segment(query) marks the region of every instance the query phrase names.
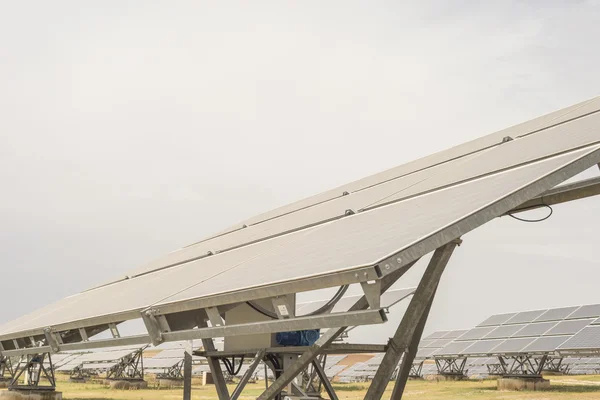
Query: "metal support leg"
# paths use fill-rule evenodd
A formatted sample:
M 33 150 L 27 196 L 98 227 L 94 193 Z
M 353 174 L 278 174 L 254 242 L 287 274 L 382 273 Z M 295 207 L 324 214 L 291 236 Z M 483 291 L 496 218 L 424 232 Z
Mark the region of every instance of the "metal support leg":
M 248 368 L 247 370 L 240 380 L 236 388 L 232 394 L 231 400 L 237 400 L 240 395 L 261 361 L 265 354 L 265 350 L 263 349 L 256 354 L 255 358 Z
M 408 351 L 404 353 L 398 372 L 395 385 L 393 390 L 391 399 L 400 399 L 404 390 L 416 355 L 418 350 L 418 346 L 426 323 L 433 300 L 433 295 L 419 322 L 412 340 L 409 346 Z
M 220 363 L 218 359 L 213 357 L 207 357 L 207 359 L 217 392 L 219 400 L 229 400 L 229 394 L 225 379 L 222 371 Z M 213 340 L 211 339 L 202 339 L 203 346 L 206 351 L 216 351 Z
M 183 400 L 191 400 L 192 392 L 192 355 L 185 350 L 184 356 L 183 371 L 184 378 L 183 393 Z
M 369 388 L 365 397 L 366 400 L 378 400 L 382 397 L 396 367 L 404 354 L 404 362 L 396 382 L 396 386 L 392 395 L 392 399 L 401 399 L 406 382 L 416 351 L 414 344 L 418 345 L 418 340 L 414 341 L 415 336 L 420 337 L 419 326 L 424 325 L 436 291 L 443 272 L 453 252 L 459 241 L 452 241 L 435 251 L 403 318 L 394 336 L 390 341 L 388 349 Z
M 338 400 L 338 398 L 333 387 L 331 383 L 326 375 L 325 371 L 322 366 L 319 362 L 319 360 L 314 360 L 312 364 L 314 368 L 330 399 L 331 400 Z

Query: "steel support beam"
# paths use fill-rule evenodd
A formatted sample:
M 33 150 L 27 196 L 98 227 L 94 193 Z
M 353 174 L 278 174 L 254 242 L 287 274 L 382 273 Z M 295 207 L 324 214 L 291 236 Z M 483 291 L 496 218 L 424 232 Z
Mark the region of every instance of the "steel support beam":
M 232 394 L 230 400 L 237 400 L 258 366 L 262 360 L 266 353 L 264 349 L 257 353 L 254 359 L 240 380 L 236 388 Z
M 183 375 L 184 379 L 183 384 L 183 400 L 191 400 L 192 396 L 192 356 L 187 350 L 184 352 L 183 369 Z
M 222 371 L 220 363 L 218 358 L 212 357 L 207 357 L 207 360 L 214 382 L 219 400 L 229 400 L 229 394 L 225 379 Z M 205 351 L 212 352 L 216 351 L 213 340 L 212 338 L 205 338 L 201 340 Z M 199 321 L 199 326 L 202 327 L 206 326 L 206 322 L 203 320 Z
M 369 388 L 365 397 L 366 400 L 378 400 L 382 397 L 396 367 L 404 354 L 406 368 L 402 367 L 402 376 L 398 377 L 392 399 L 401 399 L 405 383 L 400 383 L 401 379 L 406 381 L 417 349 L 410 351 L 414 336 L 419 336 L 417 332 L 420 324 L 425 322 L 421 319 L 425 319 L 443 272 L 455 248 L 460 242 L 456 239 L 436 249 L 422 277 L 418 287 L 394 336 L 389 342 L 388 349 Z
M 383 323 L 387 320 L 384 310 L 379 309 L 375 310 L 368 310 L 312 316 L 273 320 L 241 324 L 220 326 L 169 332 L 163 332 L 161 335 L 164 341 L 175 341 L 224 337 L 253 334 L 263 334 L 310 329 L 320 329 L 374 324 Z
M 392 394 L 391 399 L 401 399 L 403 393 L 408 379 L 410 377 L 415 357 L 418 351 L 418 347 L 433 302 L 435 291 L 419 321 L 412 339 L 409 346 L 408 351 L 404 353 L 399 367 L 395 385 Z
M 339 400 L 332 385 L 327 376 L 323 367 L 317 359 L 312 361 L 313 367 L 317 374 L 330 399 L 331 400 Z
M 595 177 L 568 184 L 558 186 L 545 192 L 541 195 L 524 203 L 516 208 L 508 212 L 507 214 L 512 214 L 531 210 L 542 207 L 554 205 L 577 200 L 598 195 L 600 195 L 600 177 Z

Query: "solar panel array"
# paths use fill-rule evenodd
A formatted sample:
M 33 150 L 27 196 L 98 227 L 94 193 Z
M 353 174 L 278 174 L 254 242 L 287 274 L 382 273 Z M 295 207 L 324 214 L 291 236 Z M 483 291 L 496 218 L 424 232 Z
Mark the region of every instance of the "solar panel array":
M 575 375 L 579 375 L 600 374 L 600 357 L 565 357 L 562 362 L 562 366 L 563 365 L 569 366 L 567 370 L 569 374 Z
M 420 361 L 432 358 L 435 352 L 439 350 L 464 334 L 467 330 L 454 330 L 452 331 L 438 331 L 429 335 L 420 341 L 415 361 Z
M 174 367 L 183 362 L 185 349 L 181 348 L 174 348 L 170 349 L 165 349 L 151 357 L 144 357 L 144 368 L 147 373 L 156 374 L 163 373 L 166 369 Z M 204 360 L 204 358 L 198 356 L 192 355 L 192 361 L 198 363 Z
M 372 379 L 375 375 L 383 359 L 383 354 L 379 354 L 364 362 L 358 362 L 348 367 L 336 376 L 336 379 L 341 382 L 359 382 L 366 381 Z
M 600 304 L 579 306 L 493 315 L 474 328 L 434 352 L 435 357 L 453 356 L 470 357 L 493 355 L 534 354 L 547 354 L 569 350 L 588 351 L 595 346 L 600 346 L 600 337 L 593 335 L 599 332 L 600 325 L 594 325 L 600 314 Z
M 82 327 L 96 324 L 110 316 L 114 322 L 139 318 L 141 311 L 153 305 L 161 310 L 175 309 L 190 301 L 211 299 L 235 292 L 277 287 L 290 282 L 320 282 L 323 276 L 345 272 L 351 273 L 366 266 L 372 267 L 395 254 L 406 263 L 419 251 L 426 254 L 438 246 L 442 231 L 467 232 L 592 165 L 600 162 L 600 112 L 600 98 L 596 98 L 459 146 L 354 182 L 249 219 L 219 234 L 174 252 L 127 274 L 129 278 L 71 296 L 0 327 L 0 338 L 9 350 L 13 339 L 41 334 L 45 328 Z
M 106 371 L 118 364 L 120 360 L 129 355 L 140 350 L 139 346 L 136 347 L 128 346 L 127 347 L 111 348 L 101 351 L 79 354 L 74 357 L 69 359 L 66 363 L 56 369 L 56 371 L 67 372 L 71 372 L 77 368 L 81 370 L 92 370 L 101 372 Z

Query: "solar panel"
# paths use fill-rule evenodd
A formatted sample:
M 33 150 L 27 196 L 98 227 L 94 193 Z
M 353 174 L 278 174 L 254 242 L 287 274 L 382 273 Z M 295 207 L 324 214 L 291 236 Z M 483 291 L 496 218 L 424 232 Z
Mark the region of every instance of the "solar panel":
M 517 314 L 507 321 L 506 324 L 528 323 L 533 322 L 536 318 L 540 317 L 543 313 L 547 311 L 548 310 L 535 310 L 533 311 L 529 311 L 521 312 Z
M 451 332 L 452 331 L 437 331 L 432 333 L 423 339 L 424 340 L 438 339 L 442 338 Z
M 480 328 L 475 328 L 470 330 L 463 335 L 462 335 L 460 339 L 463 340 L 467 340 L 480 339 L 484 337 L 495 329 L 497 328 L 493 327 L 482 327 Z
M 416 360 L 420 360 L 429 358 L 439 349 L 433 348 L 419 348 L 415 357 Z
M 589 318 L 572 319 L 577 315 L 594 316 L 598 307 L 594 305 L 565 307 L 554 309 L 529 311 L 494 315 L 442 348 L 434 352 L 433 356 L 437 358 L 450 355 L 471 357 L 483 354 L 508 355 L 534 353 L 555 353 L 562 350 L 557 347 L 588 326 L 596 320 Z M 489 326 L 490 323 L 499 323 L 503 321 L 505 323 L 495 326 Z M 537 321 L 528 323 L 516 323 L 519 321 Z M 465 346 L 466 341 L 469 341 L 469 345 Z
M 438 350 L 433 354 L 436 356 L 440 356 L 453 355 L 462 354 L 465 349 L 477 342 L 474 341 L 456 341 L 452 342 L 443 348 Z
M 430 347 L 437 348 L 441 348 L 452 342 L 452 339 L 439 339 L 430 344 Z
M 531 344 L 523 349 L 523 351 L 528 353 L 545 352 L 553 352 L 563 343 L 568 339 L 568 336 L 558 336 L 554 337 L 542 337 L 537 339 Z
M 486 326 L 499 325 L 504 323 L 517 314 L 515 313 L 509 313 L 505 314 L 501 314 L 493 315 L 485 320 L 480 324 L 477 326 Z
M 494 339 L 492 340 L 483 340 L 477 341 L 470 346 L 464 350 L 462 354 L 486 354 L 491 353 L 494 348 L 503 342 L 503 340 Z
M 536 339 L 532 338 L 514 338 L 512 339 L 508 339 L 493 349 L 495 353 L 517 353 L 533 342 Z
M 559 348 L 559 350 L 565 350 L 600 349 L 600 326 L 590 326 L 585 328 L 581 331 L 565 342 Z
M 469 330 L 453 330 L 455 331 L 450 331 L 450 332 L 442 338 L 446 339 L 456 339 L 460 337 L 465 334 Z
M 509 325 L 501 326 L 495 329 L 485 336 L 486 339 L 502 338 L 506 338 L 510 337 L 527 325 L 521 324 L 516 325 Z
M 569 316 L 569 319 L 582 318 L 587 318 L 592 317 L 596 318 L 600 317 L 600 304 L 595 304 L 591 305 L 586 305 L 582 306 L 576 311 Z
M 576 310 L 580 307 L 578 305 L 573 307 L 567 307 L 552 309 L 548 310 L 535 320 L 537 322 L 550 321 L 561 320 L 566 318 Z
M 285 287 L 317 289 L 356 282 L 355 271 L 370 268 L 393 256 L 407 263 L 439 246 L 438 238 L 453 230 L 453 235 L 463 234 L 496 217 L 599 161 L 600 135 L 596 129 L 600 121 L 600 113 L 590 114 L 562 125 L 553 125 L 565 115 L 578 115 L 581 109 L 573 108 L 502 132 L 513 132 L 512 141 L 503 141 L 504 136 L 493 136 L 493 142 L 483 138 L 447 151 L 394 169 L 344 186 L 343 193 L 336 189 L 305 202 L 247 220 L 243 225 L 173 253 L 129 274 L 129 279 L 74 295 L 0 327 L 0 340 L 11 339 L 13 335 L 40 335 L 47 326 L 57 331 L 105 322 L 108 317 L 113 321 L 137 319 L 143 310 L 152 307 L 163 313 L 180 312 L 185 305 L 195 309 L 232 303 L 223 300 L 234 293 L 260 299 L 266 288 L 279 293 Z M 600 101 L 595 99 L 583 105 L 597 111 Z M 533 133 L 531 126 L 546 127 L 550 120 L 552 127 Z M 510 323 L 526 322 L 527 317 L 516 315 Z M 337 277 L 336 281 L 322 279 L 333 275 Z M 467 147 L 478 153 L 463 152 Z
M 592 319 L 587 319 L 583 320 L 569 320 L 560 322 L 553 328 L 546 333 L 546 335 L 560 335 L 571 334 L 571 335 L 576 333 L 592 322 Z
M 425 348 L 430 347 L 431 343 L 433 343 L 437 340 L 435 339 L 429 339 L 425 340 L 421 340 L 420 344 L 419 342 L 419 347 L 421 347 Z
M 529 324 L 524 328 L 519 331 L 512 336 L 514 337 L 522 337 L 535 336 L 539 336 L 545 333 L 557 324 L 557 322 L 541 322 L 539 323 L 535 323 Z
M 173 358 L 145 358 L 144 361 L 144 369 L 161 369 L 170 368 L 175 366 L 183 360 L 183 358 L 179 359 Z

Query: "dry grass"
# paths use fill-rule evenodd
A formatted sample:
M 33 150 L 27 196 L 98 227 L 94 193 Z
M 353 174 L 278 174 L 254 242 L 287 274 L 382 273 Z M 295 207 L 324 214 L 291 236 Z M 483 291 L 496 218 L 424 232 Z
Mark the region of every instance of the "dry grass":
M 551 390 L 542 392 L 506 392 L 496 391 L 496 380 L 450 382 L 410 381 L 405 392 L 404 399 L 433 400 L 461 400 L 465 399 L 474 400 L 552 400 L 556 399 L 567 400 L 583 400 L 600 399 L 600 376 L 584 376 L 578 377 L 569 376 L 565 377 L 551 377 L 552 386 Z M 130 391 L 112 390 L 107 386 L 99 383 L 85 383 L 81 384 L 66 382 L 63 377 L 59 383 L 59 388 L 63 393 L 64 400 L 179 400 L 182 396 L 182 389 L 157 389 L 154 382 L 150 382 L 150 389 Z M 363 399 L 368 384 L 358 383 L 352 384 L 334 384 L 340 399 Z M 195 384 L 193 388 L 193 399 L 203 399 L 208 400 L 217 399 L 214 387 L 210 386 L 205 387 Z M 264 383 L 249 384 L 242 398 L 247 399 L 255 399 L 264 389 Z M 384 398 L 389 398 L 392 386 L 390 385 Z M 229 391 L 233 391 L 233 384 Z

